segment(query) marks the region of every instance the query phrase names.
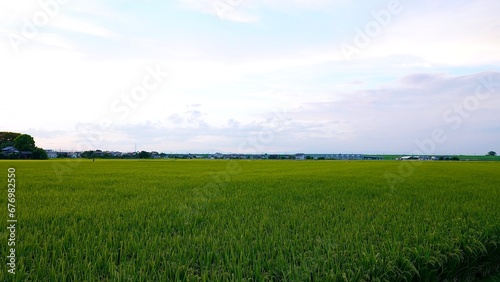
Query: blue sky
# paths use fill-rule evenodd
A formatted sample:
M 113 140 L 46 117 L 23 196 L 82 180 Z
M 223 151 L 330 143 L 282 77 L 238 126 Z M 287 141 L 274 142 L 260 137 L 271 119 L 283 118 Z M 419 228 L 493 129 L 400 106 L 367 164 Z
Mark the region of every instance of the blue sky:
M 497 15 L 500 5 L 499 1 L 419 1 L 401 0 L 360 2 L 356 1 L 297 0 L 291 1 L 228 0 L 128 1 L 68 1 L 47 0 L 43 1 L 0 1 L 0 89 L 3 101 L 0 105 L 0 130 L 28 133 L 34 136 L 38 146 L 48 149 L 79 150 L 93 149 L 131 151 L 136 143 L 139 150 L 170 152 L 311 153 L 484 154 L 491 150 L 500 151 L 500 95 L 500 19 Z

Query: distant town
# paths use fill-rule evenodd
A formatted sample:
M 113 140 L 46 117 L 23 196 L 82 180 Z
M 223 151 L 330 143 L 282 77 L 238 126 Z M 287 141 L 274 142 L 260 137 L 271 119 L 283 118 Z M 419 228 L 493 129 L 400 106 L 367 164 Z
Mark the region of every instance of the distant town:
M 456 156 L 418 156 L 414 155 L 408 156 L 395 156 L 377 155 L 355 154 L 309 154 L 305 153 L 287 154 L 258 154 L 216 153 L 197 154 L 185 153 L 160 153 L 155 151 L 149 152 L 143 151 L 135 152 L 104 151 L 100 150 L 79 152 L 69 151 L 65 151 L 45 150 L 49 159 L 62 158 L 78 158 L 101 159 L 213 159 L 224 159 L 269 160 L 421 160 L 432 161 L 443 160 L 458 161 L 461 159 Z
M 53 150 L 46 150 L 47 154 L 49 158 L 94 158 L 117 159 L 192 159 L 253 159 L 257 160 L 261 159 L 278 160 L 305 160 L 309 159 L 322 160 L 352 160 L 375 159 L 384 159 L 380 156 L 370 156 L 362 154 L 307 154 L 303 153 L 289 154 L 256 154 L 218 153 L 195 154 L 187 153 L 160 153 L 155 151 L 149 152 L 144 151 L 136 152 L 103 151 L 99 150 L 80 152 L 66 152 L 62 151 L 58 152 Z
M 424 160 L 435 161 L 484 160 L 486 156 L 490 160 L 498 160 L 494 151 L 490 151 L 484 156 L 476 156 L 416 155 L 378 155 L 333 153 L 321 154 L 296 153 L 292 154 L 269 154 L 265 153 L 261 154 L 219 153 L 194 154 L 190 153 L 168 153 L 153 151 L 149 152 L 145 151 L 128 152 L 112 151 L 92 150 L 80 152 L 78 151 L 68 151 L 47 149 L 43 149 L 36 146 L 34 138 L 30 135 L 10 132 L 0 132 L 0 159 L 45 159 L 68 158 L 74 159 L 78 158 L 97 159 L 237 159 L 260 160 Z

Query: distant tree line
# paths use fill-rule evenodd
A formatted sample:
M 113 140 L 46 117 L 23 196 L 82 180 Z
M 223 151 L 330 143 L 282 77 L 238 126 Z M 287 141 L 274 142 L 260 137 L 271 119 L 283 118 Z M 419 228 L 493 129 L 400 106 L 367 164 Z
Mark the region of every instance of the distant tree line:
M 12 132 L 0 132 L 0 150 L 2 150 L 0 153 L 0 159 L 48 159 L 47 154 L 44 149 L 40 148 L 35 145 L 35 141 L 33 137 L 27 134 L 16 133 Z
M 99 150 L 88 150 L 90 151 L 85 151 L 80 154 L 80 158 L 86 158 L 93 159 L 97 158 L 102 159 L 142 159 L 159 158 L 163 158 L 167 157 L 167 154 L 163 153 L 151 152 L 143 151 L 132 153 L 121 154 L 117 155 L 112 152 L 106 152 Z
M 436 160 L 443 161 L 459 161 L 460 159 L 456 156 L 451 157 L 445 156 L 440 156 L 436 158 L 438 159 Z

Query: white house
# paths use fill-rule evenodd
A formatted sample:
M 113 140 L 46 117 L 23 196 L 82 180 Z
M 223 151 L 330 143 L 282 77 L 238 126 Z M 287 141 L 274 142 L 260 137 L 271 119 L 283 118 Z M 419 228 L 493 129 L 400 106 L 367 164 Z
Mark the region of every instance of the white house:
M 404 156 L 399 159 L 401 160 L 417 160 L 421 157 L 419 156 Z
M 305 160 L 305 154 L 303 153 L 299 153 L 295 155 L 296 160 Z
M 52 159 L 57 158 L 57 152 L 53 150 L 45 150 L 45 151 L 47 154 L 48 158 Z
M 224 155 L 218 152 L 212 155 L 215 159 L 221 159 L 225 156 Z

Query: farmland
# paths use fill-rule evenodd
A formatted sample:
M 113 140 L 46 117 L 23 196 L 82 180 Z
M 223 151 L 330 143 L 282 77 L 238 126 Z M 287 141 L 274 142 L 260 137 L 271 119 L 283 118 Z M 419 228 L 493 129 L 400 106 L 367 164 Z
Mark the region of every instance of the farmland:
M 499 271 L 500 257 L 500 162 L 421 162 L 395 184 L 389 185 L 385 176 L 387 172 L 399 174 L 401 161 L 284 161 L 152 160 L 76 161 L 52 160 L 48 161 L 0 161 L 4 184 L 8 167 L 16 168 L 17 230 L 17 267 L 15 276 L 7 273 L 5 263 L 0 275 L 0 281 L 298 281 L 432 281 L 478 279 Z M 8 229 L 0 230 L 2 255 L 6 261 Z M 6 191 L 1 198 L 2 207 L 7 207 Z M 5 208 L 2 217 L 6 223 L 7 213 Z

